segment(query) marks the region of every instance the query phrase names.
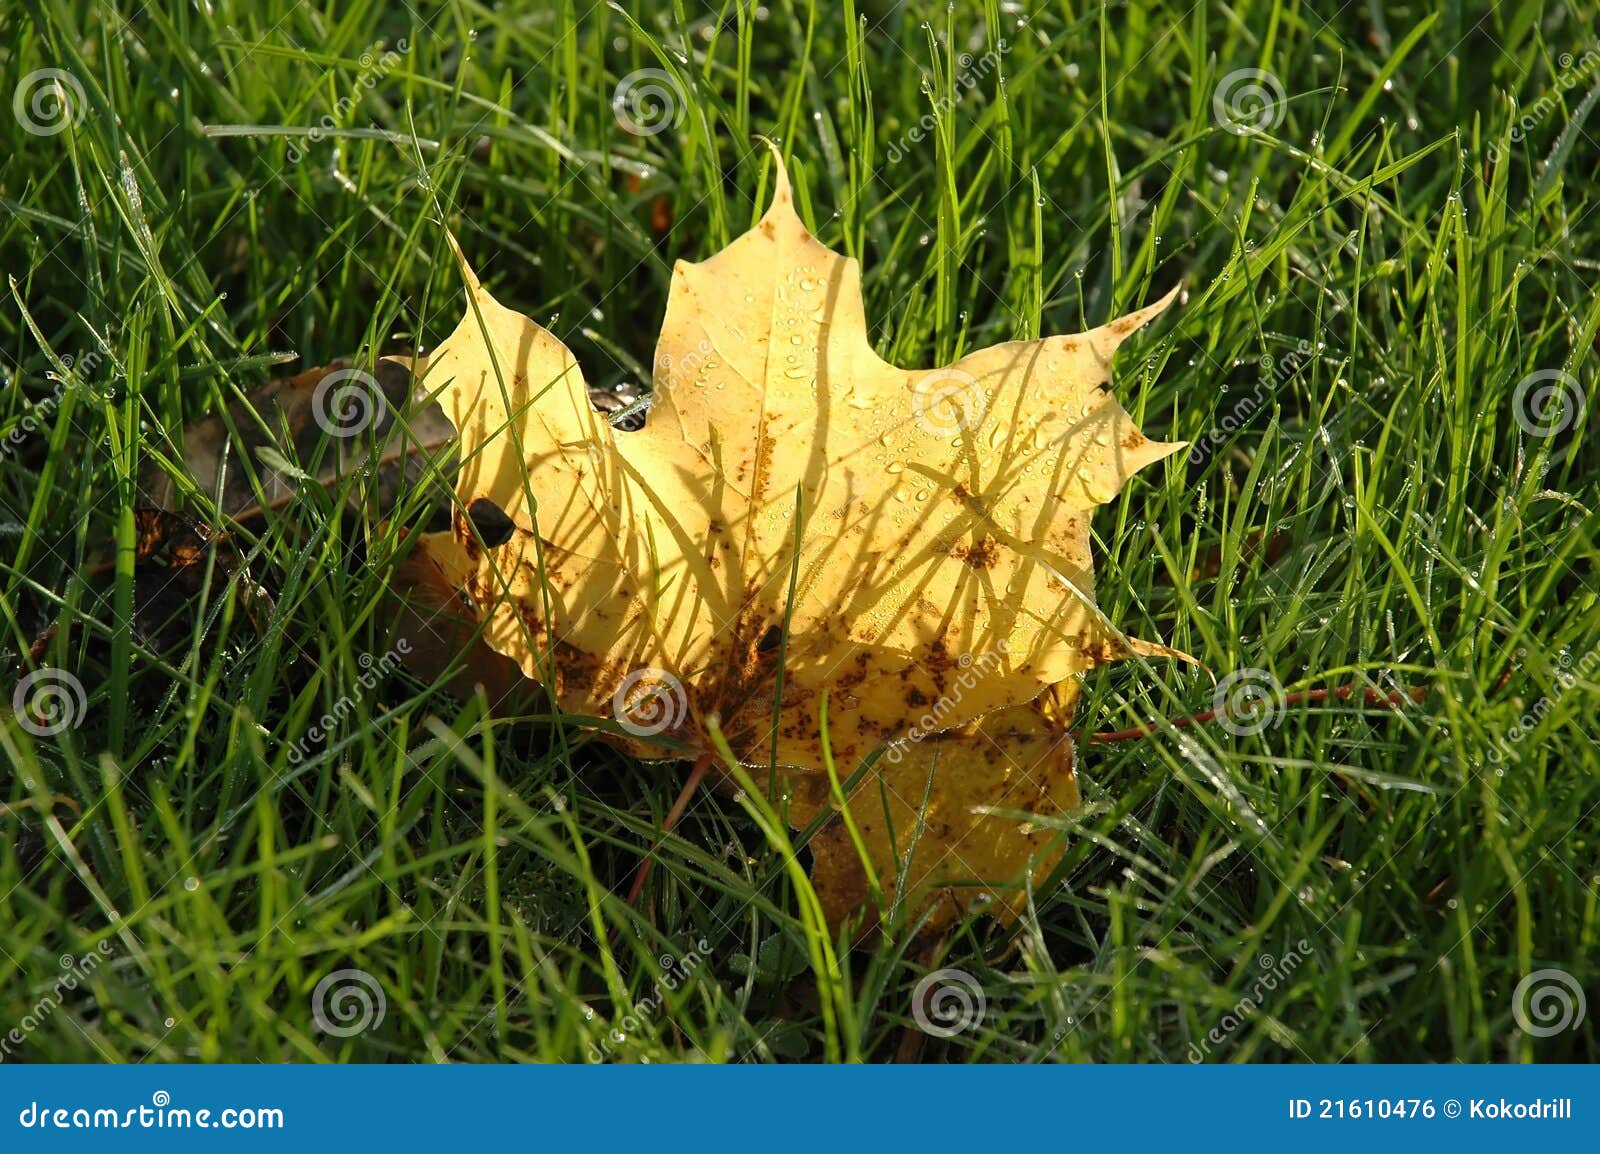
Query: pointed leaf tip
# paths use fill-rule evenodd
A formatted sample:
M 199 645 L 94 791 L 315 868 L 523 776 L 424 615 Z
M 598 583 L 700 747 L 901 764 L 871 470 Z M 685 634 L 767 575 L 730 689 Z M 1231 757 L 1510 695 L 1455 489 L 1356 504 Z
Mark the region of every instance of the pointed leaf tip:
M 460 245 L 454 234 L 450 229 L 446 228 L 445 233 L 446 238 L 455 256 L 466 286 L 469 293 L 475 295 L 481 292 L 481 285 L 476 275 L 468 262 Z
M 768 212 L 779 205 L 793 202 L 792 187 L 781 150 L 775 142 L 766 136 L 758 135 L 754 137 L 767 147 L 771 154 L 775 168 L 775 188 Z

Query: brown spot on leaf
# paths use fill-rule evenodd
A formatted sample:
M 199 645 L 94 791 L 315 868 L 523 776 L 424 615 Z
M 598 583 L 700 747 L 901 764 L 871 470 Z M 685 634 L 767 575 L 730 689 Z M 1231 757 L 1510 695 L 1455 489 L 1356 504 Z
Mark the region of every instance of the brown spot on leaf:
M 962 549 L 956 554 L 970 568 L 980 571 L 992 569 L 999 559 L 999 546 L 993 537 L 987 534 L 978 542 Z

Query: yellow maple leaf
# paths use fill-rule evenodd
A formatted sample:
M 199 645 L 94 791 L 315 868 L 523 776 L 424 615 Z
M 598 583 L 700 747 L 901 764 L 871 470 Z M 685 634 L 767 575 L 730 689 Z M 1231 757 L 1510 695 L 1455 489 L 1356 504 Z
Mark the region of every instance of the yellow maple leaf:
M 887 893 L 1010 879 L 1052 839 L 981 807 L 1054 812 L 1077 804 L 1069 721 L 1079 673 L 1132 652 L 1167 652 L 1123 638 L 1094 606 L 1088 517 L 1137 471 L 1183 447 L 1147 440 L 1106 389 L 1113 352 L 1176 295 L 1085 334 L 997 344 L 937 370 L 902 370 L 877 356 L 868 338 L 857 262 L 823 247 L 800 222 L 781 162 L 771 206 L 755 227 L 705 262 L 677 264 L 655 359 L 653 404 L 643 430 L 619 433 L 592 406 L 574 356 L 547 330 L 495 301 L 464 263 L 470 308 L 458 327 L 428 358 L 427 380 L 461 437 L 454 533 L 427 542 L 431 555 L 483 614 L 487 642 L 551 689 L 564 712 L 615 719 L 611 737 L 644 757 L 708 754 L 713 724 L 745 765 L 780 767 L 798 824 L 827 804 L 819 709 L 828 693 L 831 752 L 845 772 L 881 753 L 851 810 Z M 842 831 L 826 831 L 815 844 L 817 887 L 836 916 L 856 906 L 865 873 Z M 471 514 L 476 506 L 504 529 L 486 543 Z M 901 871 L 913 832 L 921 837 L 911 868 Z

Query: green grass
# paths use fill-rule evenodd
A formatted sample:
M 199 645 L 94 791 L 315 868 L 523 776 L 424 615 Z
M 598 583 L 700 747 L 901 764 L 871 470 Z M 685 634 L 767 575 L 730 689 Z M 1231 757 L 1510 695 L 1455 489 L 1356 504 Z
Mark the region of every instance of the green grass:
M 212 3 L 171 6 L 30 0 L 0 15 L 3 96 L 38 68 L 66 69 L 82 88 L 79 123 L 47 137 L 0 113 L 0 263 L 14 284 L 0 311 L 0 650 L 8 695 L 35 640 L 56 625 L 36 661 L 79 678 L 88 703 L 74 727 L 44 739 L 0 713 L 0 1037 L 8 1061 L 749 1059 L 965 1060 L 1590 1060 L 1600 1059 L 1600 806 L 1596 339 L 1597 171 L 1593 3 L 982 3 L 697 5 Z M 1079 751 L 1086 807 L 1065 824 L 1066 857 L 1015 928 L 977 918 L 930 946 L 896 932 L 818 968 L 783 854 L 736 801 L 707 792 L 665 844 L 638 913 L 620 901 L 682 779 L 672 767 L 633 764 L 565 726 L 497 717 L 397 671 L 296 766 L 288 750 L 388 646 L 384 588 L 398 533 L 312 485 L 268 518 L 226 527 L 275 606 L 253 623 L 237 582 L 202 582 L 176 635 L 148 636 L 135 611 L 149 596 L 130 554 L 142 470 L 185 480 L 175 433 L 298 362 L 437 342 L 459 317 L 459 282 L 438 224 L 441 207 L 496 295 L 554 329 L 597 385 L 637 380 L 649 361 L 674 259 L 703 259 L 759 214 L 771 174 L 755 132 L 782 141 L 803 213 L 826 243 L 861 258 L 873 340 L 890 360 L 931 365 L 996 341 L 1086 328 L 1184 282 L 1188 300 L 1119 358 L 1116 391 L 1150 434 L 1206 446 L 1147 472 L 1095 520 L 1102 606 L 1127 632 L 1187 649 L 1217 673 L 1266 669 L 1288 689 L 1426 686 L 1424 701 L 1396 711 L 1333 700 L 1290 705 L 1259 735 L 1207 725 Z M 1212 680 L 1185 666 L 1124 664 L 1088 676 L 1080 723 L 1109 731 L 1211 708 Z M 941 966 L 973 974 L 987 999 L 983 1020 L 943 1041 L 914 1031 L 912 987 Z M 1583 1023 L 1542 1038 L 1517 1028 L 1512 995 L 1525 975 L 1555 967 L 1591 995 Z M 315 1028 L 313 989 L 337 969 L 363 969 L 383 991 L 384 1020 L 345 1039 Z M 661 68 L 685 98 L 681 123 L 651 137 L 622 130 L 610 103 L 621 76 Z M 1588 410 L 1556 436 L 1529 435 L 1516 421 L 1518 382 L 1539 370 L 1571 373 Z M 1264 132 L 1219 127 L 1212 98 L 1228 74 L 1266 69 L 1285 91 Z M 1003 38 L 1000 64 L 968 88 L 960 78 Z

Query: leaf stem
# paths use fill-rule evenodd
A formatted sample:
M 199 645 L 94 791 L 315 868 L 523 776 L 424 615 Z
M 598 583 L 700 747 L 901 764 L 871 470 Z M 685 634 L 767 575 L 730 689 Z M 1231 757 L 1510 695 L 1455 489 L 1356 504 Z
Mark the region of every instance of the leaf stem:
M 627 906 L 635 907 L 652 868 L 655 852 L 681 819 L 689 804 L 708 772 L 714 757 L 713 753 L 704 753 L 695 761 L 689 775 L 665 817 L 661 829 L 662 836 L 640 864 L 627 898 Z
M 1360 688 L 1364 704 L 1371 706 L 1387 705 L 1396 707 L 1410 703 L 1421 703 L 1431 691 L 1426 687 L 1414 687 L 1384 693 L 1373 688 L 1344 685 L 1328 689 L 1308 690 L 1285 695 L 1282 703 L 1283 707 L 1303 703 L 1312 703 L 1330 699 L 1347 701 Z M 1106 744 L 1145 738 L 1160 732 L 1158 728 L 1141 726 L 1117 731 L 1080 733 L 1080 740 L 1100 744 Z M 1174 728 L 1184 728 L 1231 717 L 1227 710 L 1211 710 L 1170 720 L 1166 724 Z

